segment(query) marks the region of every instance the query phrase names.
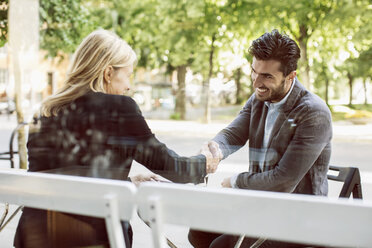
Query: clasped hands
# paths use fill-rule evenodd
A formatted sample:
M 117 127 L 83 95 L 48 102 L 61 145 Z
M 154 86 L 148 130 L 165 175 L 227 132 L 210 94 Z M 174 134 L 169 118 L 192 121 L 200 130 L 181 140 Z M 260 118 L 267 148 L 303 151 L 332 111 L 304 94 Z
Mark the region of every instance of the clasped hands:
M 217 143 L 214 141 L 210 141 L 204 143 L 201 148 L 200 153 L 206 157 L 206 170 L 207 174 L 212 173 L 214 173 L 217 169 L 219 163 L 223 157 L 223 155 L 219 147 L 218 143 Z
M 217 169 L 219 162 L 222 160 L 223 156 L 222 152 L 219 147 L 218 143 L 214 141 L 208 141 L 203 144 L 201 148 L 200 153 L 206 157 L 206 172 L 207 174 L 212 173 L 214 173 Z M 165 179 L 156 174 L 152 173 L 147 173 L 149 174 L 141 174 L 134 176 L 131 177 L 131 181 L 138 187 L 141 182 L 150 181 L 156 181 L 161 182 Z M 231 187 L 230 182 L 230 178 L 225 178 L 221 184 L 224 187 Z
M 222 152 L 219 147 L 218 143 L 214 141 L 211 141 L 204 143 L 200 151 L 200 153 L 204 155 L 206 158 L 206 170 L 207 174 L 212 173 L 214 173 L 217 169 L 219 162 L 222 160 L 223 156 Z M 221 184 L 223 188 L 224 187 L 231 188 L 230 177 L 224 179 Z

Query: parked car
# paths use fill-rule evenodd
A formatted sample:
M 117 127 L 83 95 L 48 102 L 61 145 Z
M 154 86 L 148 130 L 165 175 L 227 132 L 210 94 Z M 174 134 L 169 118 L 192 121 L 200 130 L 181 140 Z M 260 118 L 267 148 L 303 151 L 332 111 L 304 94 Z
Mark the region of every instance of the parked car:
M 10 100 L 6 100 L 8 101 L 1 101 L 0 104 L 0 114 L 12 114 L 15 110 L 15 105 L 14 101 Z

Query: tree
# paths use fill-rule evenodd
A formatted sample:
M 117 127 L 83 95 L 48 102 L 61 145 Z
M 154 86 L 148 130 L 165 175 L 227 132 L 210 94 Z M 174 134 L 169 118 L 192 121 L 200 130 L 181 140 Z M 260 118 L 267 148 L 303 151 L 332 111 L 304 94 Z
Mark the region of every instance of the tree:
M 205 5 L 204 1 L 177 1 L 167 0 L 165 1 L 160 1 L 157 11 L 158 15 L 163 17 L 159 27 L 161 36 L 163 39 L 159 40 L 164 45 L 162 50 L 167 51 L 164 58 L 169 63 L 176 69 L 177 73 L 178 88 L 176 92 L 176 98 L 175 113 L 180 116 L 180 119 L 185 119 L 186 111 L 186 87 L 185 82 L 186 68 L 192 64 L 199 49 L 200 45 L 200 33 L 202 32 L 201 21 L 203 17 Z
M 370 24 L 370 20 L 372 19 L 372 12 L 369 7 L 370 7 L 370 1 L 366 0 L 360 0 L 353 3 L 353 8 L 354 18 L 347 19 L 352 22 L 348 30 L 349 38 L 352 43 L 350 47 L 351 48 L 355 47 L 355 51 L 353 51 L 353 58 L 348 61 L 355 66 L 357 76 L 363 80 L 364 92 L 364 103 L 368 105 L 367 80 L 369 78 L 371 78 L 372 72 L 372 39 L 369 38 L 372 36 L 372 28 Z
M 39 34 L 38 29 L 39 25 L 38 10 L 39 5 L 37 0 L 12 0 L 9 5 L 9 37 L 10 49 L 12 52 L 12 57 L 14 74 L 15 90 L 15 102 L 18 125 L 24 122 L 24 116 L 22 106 L 23 98 L 22 87 L 22 83 L 31 77 L 31 73 L 35 68 L 35 61 L 38 61 L 39 39 Z M 27 155 L 25 141 L 26 143 L 25 132 L 23 126 L 18 131 L 18 147 L 20 163 L 20 168 L 27 169 Z
M 2 0 L 0 3 L 0 47 L 5 46 L 3 45 L 7 42 L 8 32 L 8 9 L 9 5 L 8 0 Z
M 53 58 L 59 56 L 64 57 L 63 53 L 68 54 L 73 52 L 78 44 L 81 42 L 82 37 L 84 37 L 94 29 L 97 25 L 97 23 L 90 20 L 91 15 L 85 5 L 95 1 L 73 0 L 39 0 L 40 10 L 40 48 L 48 52 L 48 56 Z M 4 45 L 8 39 L 7 33 L 8 33 L 8 0 L 2 0 L 0 4 L 0 47 Z
M 344 66 L 341 68 L 346 71 L 346 75 L 348 80 L 349 86 L 349 106 L 352 106 L 353 94 L 353 83 L 356 78 L 360 78 L 363 80 L 364 92 L 364 99 L 365 97 L 364 103 L 368 105 L 367 87 L 366 82 L 367 78 L 371 77 L 372 69 L 371 65 L 372 57 L 372 50 L 370 47 L 370 49 L 361 53 L 358 57 L 354 58 L 350 58 L 346 60 Z
M 332 21 L 333 13 L 338 11 L 338 9 L 343 7 L 343 1 L 315 0 L 314 1 L 302 0 L 294 0 L 284 1 L 268 0 L 263 2 L 263 5 L 268 6 L 264 8 L 266 15 L 271 17 L 274 25 L 281 27 L 297 40 L 301 50 L 300 67 L 300 72 L 299 76 L 302 82 L 309 90 L 313 88 L 310 77 L 310 72 L 308 48 L 309 42 L 315 31 L 322 28 L 325 23 Z M 273 15 L 270 13 L 276 13 Z
M 370 48 L 367 50 L 362 52 L 358 58 L 357 64 L 358 63 L 359 74 L 362 78 L 363 79 L 364 93 L 364 104 L 367 105 L 368 103 L 368 93 L 367 80 L 371 78 L 372 72 L 372 48 Z
M 365 103 L 367 100 L 367 92 L 366 79 L 370 77 L 372 68 L 371 51 L 372 40 L 369 38 L 372 34 L 372 29 L 370 24 L 370 20 L 372 17 L 372 12 L 368 9 L 369 1 L 365 0 L 359 0 L 345 5 L 343 9 L 339 11 L 338 16 L 339 20 L 334 20 L 332 24 L 338 26 L 334 28 L 336 32 L 344 36 L 343 41 L 341 46 L 343 50 L 342 53 L 344 58 L 344 62 L 336 68 L 347 78 L 349 89 L 349 105 L 352 106 L 353 94 L 353 84 L 355 79 L 360 78 L 363 80 L 365 92 Z M 341 19 L 345 25 L 339 26 L 339 23 Z
M 120 0 L 108 1 L 103 2 L 98 0 L 95 0 L 89 9 L 92 14 L 92 19 L 97 23 L 99 23 L 102 28 L 112 30 L 125 40 L 136 52 L 138 59 L 137 67 L 142 67 L 150 69 L 160 67 L 162 64 L 160 58 L 159 48 L 156 43 L 157 38 L 159 31 L 159 21 L 156 17 L 156 9 L 157 5 L 156 1 L 151 1 L 147 0 L 141 1 L 129 0 L 124 2 Z
M 84 6 L 90 1 L 76 0 L 40 0 L 40 48 L 47 51 L 48 56 L 53 58 L 58 57 L 63 60 L 66 54 L 72 54 L 83 38 L 93 30 L 96 28 L 97 24 L 91 21 L 89 10 Z
M 249 84 L 247 85 L 242 84 L 243 72 L 243 67 L 250 62 L 247 61 L 252 61 L 252 58 L 248 51 L 251 41 L 257 38 L 265 32 L 270 23 L 267 18 L 262 18 L 260 9 L 262 6 L 259 2 L 253 1 L 233 0 L 229 0 L 227 4 L 223 7 L 226 17 L 223 22 L 227 27 L 223 50 L 231 53 L 231 57 L 222 56 L 217 60 L 222 61 L 221 66 L 225 67 L 225 69 L 232 70 L 236 88 L 236 99 L 235 104 L 241 104 L 246 97 L 243 97 L 243 89 L 249 85 L 250 90 L 250 94 L 253 90 L 250 78 L 245 80 Z M 227 60 L 225 64 L 223 60 Z
M 117 0 L 107 5 L 108 9 L 101 10 L 104 14 L 99 16 L 112 16 L 112 20 L 105 19 L 103 20 L 105 27 L 112 29 L 125 39 L 135 50 L 138 56 L 138 66 L 150 69 L 165 66 L 169 69 L 176 70 L 178 75 L 177 86 L 175 114 L 181 119 L 185 119 L 186 111 L 186 99 L 185 82 L 186 68 L 192 63 L 197 45 L 197 22 L 200 17 L 200 12 L 203 1 L 176 1 L 166 0 L 162 1 L 158 0 L 127 1 L 124 5 L 122 1 Z
M 343 46 L 336 46 L 333 44 L 344 44 L 345 37 L 339 33 L 341 32 L 336 33 L 334 30 L 334 26 L 332 23 L 328 23 L 328 25 L 324 25 L 323 29 L 316 31 L 315 35 L 313 35 L 317 37 L 310 41 L 310 50 L 312 61 L 313 59 L 312 69 L 314 80 L 314 92 L 325 99 L 326 104 L 329 105 L 331 86 L 333 81 L 337 76 L 336 66 L 340 62 L 339 57 L 340 52 L 343 50 Z
M 208 124 L 211 120 L 210 101 L 210 81 L 214 73 L 214 60 L 218 51 L 218 40 L 224 35 L 225 29 L 222 21 L 221 21 L 224 17 L 223 12 L 221 6 L 218 5 L 216 1 L 211 0 L 209 1 L 205 1 L 204 12 L 204 17 L 201 24 L 202 28 L 201 37 L 201 47 L 206 48 L 207 52 L 205 53 L 200 53 L 201 56 L 205 58 L 203 55 L 207 55 L 207 59 L 208 63 L 207 70 L 204 74 L 205 78 L 203 81 L 203 94 L 204 114 L 203 121 Z
M 139 3 L 132 3 L 125 7 L 130 9 L 129 13 L 127 18 L 123 18 L 123 20 L 119 26 L 125 29 L 126 33 L 130 34 L 129 40 L 131 40 L 137 52 L 139 52 L 139 65 L 152 68 L 164 65 L 168 68 L 174 68 L 177 72 L 177 83 L 175 113 L 180 119 L 185 119 L 186 113 L 186 94 L 185 83 L 186 69 L 193 61 L 198 42 L 197 37 L 198 22 L 201 16 L 203 4 L 203 1 L 176 1 L 166 0 L 162 1 L 158 0 L 146 0 Z

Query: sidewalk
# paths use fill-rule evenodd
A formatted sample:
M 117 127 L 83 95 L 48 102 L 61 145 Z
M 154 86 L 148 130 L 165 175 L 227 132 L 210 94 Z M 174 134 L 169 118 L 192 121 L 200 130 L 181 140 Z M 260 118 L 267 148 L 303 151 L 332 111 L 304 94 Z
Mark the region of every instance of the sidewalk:
M 144 115 L 148 124 L 154 133 L 167 133 L 170 135 L 174 134 L 181 135 L 188 135 L 186 136 L 194 135 L 198 137 L 213 136 L 230 123 L 234 117 L 223 120 L 213 121 L 209 124 L 205 124 L 200 121 L 189 121 L 157 119 L 150 119 L 145 116 L 149 114 L 144 113 Z M 372 142 L 372 122 L 364 125 L 355 125 L 348 121 L 339 121 L 337 122 L 333 122 L 333 139 L 344 139 L 350 141 L 360 140 Z M 16 126 L 16 119 L 15 115 L 8 116 L 6 115 L 0 115 L 0 130 L 13 130 Z
M 350 141 L 354 141 L 358 140 L 361 141 L 372 142 L 372 123 L 371 123 L 364 125 L 354 125 L 348 122 L 344 122 L 340 121 L 341 122 L 334 122 L 333 125 L 334 138 L 332 139 L 340 139 Z
M 216 134 L 230 123 L 230 121 L 225 121 L 213 122 L 208 124 L 204 124 L 200 122 L 194 121 L 186 121 L 164 120 L 147 120 L 148 124 L 154 133 L 166 133 L 170 135 L 174 134 L 179 135 L 189 136 L 204 137 L 208 136 L 208 137 L 216 135 Z M 333 139 L 352 141 L 361 141 L 372 142 L 372 124 L 360 125 L 354 125 L 348 122 L 343 121 L 333 122 Z

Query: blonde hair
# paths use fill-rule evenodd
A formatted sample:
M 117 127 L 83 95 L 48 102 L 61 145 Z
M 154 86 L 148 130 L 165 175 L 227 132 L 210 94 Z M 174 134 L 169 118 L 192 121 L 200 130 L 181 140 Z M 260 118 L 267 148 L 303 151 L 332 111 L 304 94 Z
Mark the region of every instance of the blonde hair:
M 136 54 L 128 44 L 114 33 L 106 30 L 96 30 L 88 35 L 82 42 L 77 49 L 74 55 L 63 87 L 55 94 L 47 98 L 42 104 L 41 111 L 41 115 L 48 117 L 51 116 L 55 116 L 69 104 L 90 91 L 97 92 L 107 93 L 104 86 L 104 71 L 109 66 L 116 68 L 124 67 L 132 65 L 136 62 Z

